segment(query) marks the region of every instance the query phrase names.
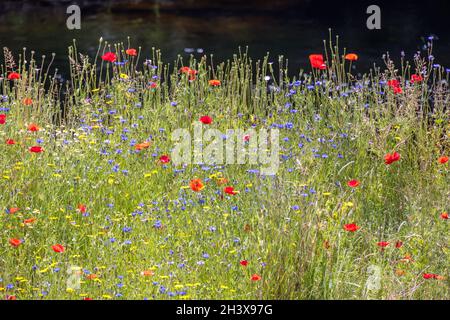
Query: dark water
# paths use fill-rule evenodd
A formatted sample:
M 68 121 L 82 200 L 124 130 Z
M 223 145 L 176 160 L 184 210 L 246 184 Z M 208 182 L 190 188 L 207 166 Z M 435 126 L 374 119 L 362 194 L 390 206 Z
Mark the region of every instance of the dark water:
M 341 46 L 359 54 L 360 60 L 357 64 L 358 71 L 364 71 L 375 63 L 382 66 L 381 54 L 389 51 L 394 60 L 399 60 L 401 50 L 406 52 L 406 58 L 410 59 L 423 43 L 421 38 L 433 33 L 440 38 L 435 43 L 436 62 L 450 67 L 450 35 L 448 21 L 450 13 L 448 1 L 429 0 L 420 2 L 402 1 L 378 1 L 382 14 L 382 30 L 370 30 L 366 29 L 366 8 L 371 3 L 364 1 L 345 2 L 341 1 L 331 2 L 299 1 L 299 4 L 283 10 L 253 10 L 249 8 L 240 8 L 238 4 L 205 9 L 199 8 L 187 10 L 127 10 L 126 6 L 111 10 L 101 7 L 94 9 L 81 6 L 82 12 L 82 30 L 67 30 L 65 23 L 68 16 L 65 12 L 67 4 L 60 3 L 52 6 L 18 5 L 21 1 L 15 1 L 16 6 L 4 6 L 0 13 L 0 47 L 7 46 L 17 55 L 23 46 L 35 50 L 39 56 L 43 54 L 49 55 L 53 52 L 57 53 L 55 65 L 65 74 L 67 70 L 67 48 L 75 38 L 80 51 L 94 56 L 97 49 L 98 39 L 102 37 L 110 42 L 125 41 L 130 36 L 133 47 L 143 46 L 144 56 L 149 55 L 152 47 L 161 48 L 165 62 L 172 62 L 179 53 L 186 57 L 185 48 L 203 48 L 203 54 L 214 54 L 216 62 L 223 61 L 237 52 L 239 46 L 249 46 L 249 54 L 255 58 L 261 58 L 269 51 L 274 62 L 280 53 L 289 59 L 290 73 L 296 73 L 301 68 L 308 68 L 308 54 L 323 52 L 323 40 L 328 38 L 328 29 L 332 28 L 334 34 L 339 34 Z

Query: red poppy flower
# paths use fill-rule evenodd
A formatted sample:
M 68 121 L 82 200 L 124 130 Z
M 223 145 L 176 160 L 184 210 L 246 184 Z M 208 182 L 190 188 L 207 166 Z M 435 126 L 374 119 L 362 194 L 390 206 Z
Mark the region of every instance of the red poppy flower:
M 444 156 L 442 156 L 438 158 L 438 162 L 441 164 L 444 164 L 448 162 L 449 158 L 450 157 Z
M 27 98 L 23 99 L 23 104 L 27 106 L 29 106 L 33 104 L 33 100 L 30 98 Z
M 387 81 L 387 85 L 390 87 L 399 87 L 400 85 L 399 81 L 396 79 L 392 79 Z
M 449 216 L 447 212 L 444 212 L 440 214 L 440 217 L 445 220 L 447 220 Z
M 423 276 L 424 279 L 437 279 L 439 276 L 437 274 L 429 273 L 424 273 Z
M 6 298 L 6 300 L 16 300 L 16 296 L 14 295 L 7 295 Z
M 186 66 L 182 67 L 181 67 L 179 71 L 181 73 L 188 74 L 189 76 L 189 80 L 195 80 L 196 76 L 196 75 L 198 72 L 199 71 L 190 68 Z
M 183 66 L 185 67 L 181 67 L 179 71 L 180 73 L 191 74 L 189 75 L 196 74 L 199 72 L 197 70 L 193 69 L 189 68 L 191 67 Z M 216 81 L 218 81 L 217 79 Z
M 231 186 L 226 187 L 224 188 L 224 192 L 228 194 L 233 195 L 237 194 L 238 192 L 234 190 L 235 189 Z
M 240 262 L 240 266 L 241 265 L 245 267 L 248 265 L 248 261 L 246 260 L 241 260 Z
M 214 80 L 209 80 L 209 85 L 212 86 L 219 86 L 221 85 L 221 81 L 220 80 L 212 79 Z
M 257 274 L 253 274 L 251 277 L 252 282 L 253 281 L 257 281 L 261 280 L 261 276 Z
M 323 70 L 326 69 L 326 66 L 323 59 L 323 55 L 319 54 L 311 54 L 309 57 L 309 58 L 312 68 Z
M 345 224 L 344 227 L 345 230 L 350 232 L 354 232 L 358 230 L 360 227 L 353 223 L 349 224 Z
M 156 82 L 150 82 L 148 86 L 148 88 L 153 89 L 157 88 L 157 86 L 158 86 Z
M 149 276 L 153 276 L 155 274 L 154 271 L 150 270 L 145 270 L 141 272 L 141 275 L 148 277 Z
M 8 210 L 9 214 L 13 214 L 19 211 L 20 209 L 16 207 L 13 207 Z
M 412 76 L 411 74 L 411 78 L 410 82 L 412 83 L 419 82 L 423 81 L 423 77 L 421 75 L 413 74 Z
M 400 87 L 393 87 L 394 94 L 401 94 L 403 91 L 404 90 Z
M 352 53 L 350 53 L 346 55 L 345 58 L 346 60 L 353 61 L 357 61 L 359 57 L 357 56 L 359 55 Z
M 396 153 L 398 152 L 394 152 L 391 154 L 389 153 L 385 155 L 384 160 L 385 158 L 385 164 L 389 165 L 395 162 L 400 160 L 400 154 Z
M 146 149 L 150 147 L 150 142 L 142 142 L 144 143 L 137 144 L 135 147 L 135 149 L 140 151 L 141 150 Z
M 109 52 L 105 53 L 102 57 L 101 56 L 102 60 L 110 62 L 115 62 L 117 58 L 115 53 L 111 52 Z
M 348 181 L 347 185 L 350 187 L 354 188 L 358 186 L 359 186 L 360 182 L 357 180 L 351 180 L 349 181 Z
M 61 253 L 63 253 L 65 250 L 64 246 L 63 246 L 60 244 L 55 244 L 57 245 L 52 245 L 51 248 L 52 248 L 54 252 Z
M 16 142 L 12 139 L 7 139 L 6 142 L 7 145 L 14 145 Z
M 15 80 L 20 79 L 20 74 L 15 72 L 11 72 L 12 73 L 9 73 L 7 78 L 9 79 L 7 80 Z
M 137 56 L 137 50 L 132 48 L 126 50 L 126 54 L 130 56 Z
M 10 240 L 9 238 L 9 243 L 14 247 L 18 247 L 22 243 L 20 239 L 12 238 Z
M 33 146 L 29 148 L 29 151 L 33 153 L 40 153 L 44 151 L 44 149 L 40 146 Z
M 88 297 L 84 297 L 83 300 L 94 300 L 92 298 Z
M 204 189 L 204 185 L 201 179 L 194 179 L 190 181 L 189 185 L 192 190 L 196 192 L 198 192 Z
M 201 116 L 199 120 L 204 124 L 211 124 L 212 122 L 213 121 L 211 117 L 207 116 Z
M 82 213 L 86 213 L 87 209 L 87 207 L 83 204 L 78 204 L 77 209 L 78 207 L 78 210 Z
M 250 140 L 250 135 L 244 135 L 243 139 L 246 143 L 247 142 Z
M 189 73 L 190 69 L 191 70 L 188 66 L 184 66 L 180 68 L 179 71 L 181 73 Z
M 401 89 L 400 84 L 398 80 L 396 79 L 392 79 L 388 81 L 387 80 L 387 85 L 393 89 L 394 93 L 395 94 L 399 94 L 403 92 L 402 87 Z
M 0 114 L 0 124 L 5 124 L 6 122 L 6 114 Z
M 403 246 L 403 242 L 402 241 L 398 241 L 395 243 L 395 247 L 398 248 L 402 247 Z
M 36 132 L 40 130 L 40 128 L 38 127 L 39 126 L 33 123 L 32 123 L 28 126 L 27 130 L 28 128 L 28 131 L 32 132 Z
M 383 248 L 388 246 L 389 244 L 389 242 L 382 241 L 377 243 L 378 246 Z
M 160 155 L 159 161 L 162 163 L 169 163 L 170 161 L 170 157 L 167 155 L 162 155 L 161 157 Z
M 27 219 L 26 219 L 22 222 L 25 224 L 30 224 L 36 221 L 36 218 L 29 218 Z

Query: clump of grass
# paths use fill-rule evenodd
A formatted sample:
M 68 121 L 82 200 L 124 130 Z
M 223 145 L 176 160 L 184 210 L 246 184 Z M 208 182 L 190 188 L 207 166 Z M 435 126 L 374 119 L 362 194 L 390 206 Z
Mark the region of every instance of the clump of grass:
M 448 222 L 440 214 L 448 210 L 448 163 L 439 163 L 438 158 L 449 154 L 448 71 L 417 54 L 412 65 L 402 59 L 399 69 L 386 54 L 386 69 L 375 68 L 361 77 L 354 76 L 336 42 L 326 45 L 327 68 L 290 77 L 283 56 L 274 67 L 268 56 L 254 62 L 244 49 L 225 62 L 217 64 L 211 55 L 186 61 L 180 56 L 171 64 L 164 64 L 160 50 L 153 49 L 150 57 L 142 58 L 141 47 L 135 56 L 126 53 L 131 43 L 110 44 L 100 39 L 97 55 L 93 58 L 78 52 L 75 41 L 69 48 L 70 80 L 62 83 L 44 56 L 38 63 L 34 52 L 23 51 L 16 60 L 8 49 L 4 49 L 5 64 L 1 68 L 1 113 L 6 115 L 5 124 L 0 125 L 1 141 L 14 140 L 15 144 L 0 143 L 1 179 L 0 208 L 4 211 L 0 219 L 0 295 L 22 299 L 77 299 L 87 297 L 98 299 L 370 299 L 448 299 Z M 196 165 L 180 167 L 157 160 L 171 151 L 170 132 L 181 127 L 189 127 L 204 114 L 211 116 L 217 129 L 273 126 L 281 129 L 281 166 L 276 176 L 261 176 L 249 166 L 227 165 Z M 189 189 L 189 180 L 201 177 L 206 186 L 199 194 Z M 231 196 L 223 193 L 223 177 L 241 193 Z M 384 163 L 384 155 L 396 151 L 402 159 L 389 165 Z M 67 279 L 73 276 L 81 278 L 80 288 L 67 287 Z M 100 59 L 108 51 L 114 51 L 118 59 L 112 63 Z M 396 94 L 387 81 L 397 79 L 402 92 Z M 136 152 L 136 143 L 151 142 L 150 148 Z M 360 228 L 354 232 L 344 230 L 344 225 L 356 223 Z M 79 267 L 82 273 L 69 275 L 65 272 L 73 266 Z M 196 71 L 195 76 L 179 71 L 184 65 Z M 31 153 L 29 148 L 36 145 L 43 147 L 45 152 Z M 10 72 L 20 73 L 20 80 L 7 80 Z M 66 251 L 57 253 L 50 246 L 62 244 Z M 353 189 L 346 184 L 356 178 L 360 184 Z M 41 129 L 32 132 L 26 129 L 33 122 Z M 422 80 L 411 83 L 411 74 L 421 75 Z M 220 80 L 220 86 L 210 86 L 210 79 Z M 10 239 L 20 239 L 20 245 L 12 246 Z M 377 242 L 389 242 L 383 249 Z M 426 280 L 423 274 L 435 274 Z

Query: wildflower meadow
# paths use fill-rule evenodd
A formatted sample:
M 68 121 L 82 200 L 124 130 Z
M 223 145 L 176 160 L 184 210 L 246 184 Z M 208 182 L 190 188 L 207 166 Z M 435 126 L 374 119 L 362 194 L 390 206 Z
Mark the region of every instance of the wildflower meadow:
M 448 211 L 449 207 L 449 71 L 432 58 L 433 38 L 427 39 L 427 51 L 410 60 L 384 55 L 384 64 L 358 75 L 352 67 L 365 58 L 339 47 L 338 38 L 332 38 L 321 52 L 311 52 L 309 68 L 303 71 L 288 70 L 289 63 L 282 56 L 253 59 L 244 47 L 222 62 L 208 55 L 165 61 L 160 50 L 140 47 L 129 39 L 121 44 L 100 39 L 95 57 L 78 51 L 76 40 L 68 48 L 69 81 L 61 81 L 52 56 L 41 56 L 27 48 L 15 53 L 4 47 L 0 77 L 0 299 L 44 299 L 227 299 L 449 299 Z

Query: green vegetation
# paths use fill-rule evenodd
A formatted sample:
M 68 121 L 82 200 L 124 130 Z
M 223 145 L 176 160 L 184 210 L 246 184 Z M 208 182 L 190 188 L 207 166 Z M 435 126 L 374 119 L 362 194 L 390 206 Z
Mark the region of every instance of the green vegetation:
M 60 82 L 48 60 L 25 51 L 16 59 L 7 49 L 1 70 L 0 155 L 0 297 L 23 299 L 317 299 L 449 299 L 448 199 L 449 169 L 449 114 L 448 71 L 419 56 L 410 64 L 403 60 L 399 68 L 386 56 L 386 70 L 375 69 L 361 77 L 352 76 L 350 63 L 334 44 L 326 48 L 326 67 L 290 78 L 283 57 L 273 64 L 269 57 L 254 62 L 244 51 L 219 64 L 208 57 L 184 61 L 181 57 L 171 65 L 164 64 L 158 50 L 145 62 L 139 51 L 126 51 L 131 45 L 100 43 L 96 58 L 78 54 L 75 44 L 69 48 L 71 77 L 67 83 Z M 271 127 L 280 129 L 280 168 L 275 176 L 261 176 L 256 165 L 173 165 L 171 132 L 179 128 L 189 128 L 205 114 L 214 120 L 209 126 L 220 130 Z M 192 179 L 200 179 L 205 187 L 197 192 L 189 186 Z M 240 192 L 234 195 L 223 192 L 228 185 Z M 80 289 L 71 284 L 81 278 Z

